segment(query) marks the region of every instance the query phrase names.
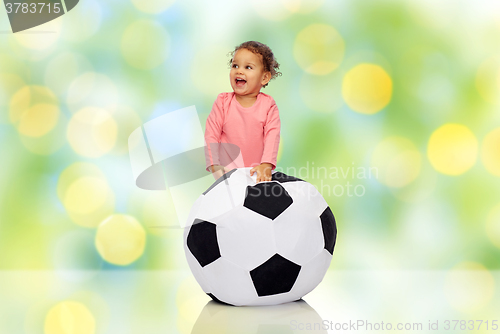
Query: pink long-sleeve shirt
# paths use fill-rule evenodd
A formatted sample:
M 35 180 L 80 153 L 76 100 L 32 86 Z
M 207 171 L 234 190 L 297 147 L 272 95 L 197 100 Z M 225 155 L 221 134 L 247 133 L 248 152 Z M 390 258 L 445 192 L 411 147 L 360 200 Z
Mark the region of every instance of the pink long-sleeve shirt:
M 206 162 L 208 172 L 211 165 L 219 165 L 226 166 L 233 160 L 233 167 L 253 167 L 265 163 L 271 163 L 274 170 L 276 166 L 280 137 L 280 121 L 278 108 L 273 98 L 269 95 L 260 92 L 257 96 L 256 100 L 251 107 L 245 108 L 236 100 L 234 91 L 219 94 L 206 121 L 205 137 L 206 147 Z M 240 149 L 242 160 L 234 160 L 235 154 L 235 145 Z M 236 156 L 239 153 L 236 148 Z M 223 143 L 234 144 L 228 145 Z

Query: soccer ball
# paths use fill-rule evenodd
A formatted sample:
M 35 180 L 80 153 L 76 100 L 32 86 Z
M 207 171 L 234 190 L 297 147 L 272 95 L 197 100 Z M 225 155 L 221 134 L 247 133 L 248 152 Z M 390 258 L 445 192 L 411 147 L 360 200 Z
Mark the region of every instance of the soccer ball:
M 277 171 L 273 173 L 271 181 L 255 183 L 255 175 L 250 177 L 249 168 L 238 168 L 226 173 L 209 187 L 195 202 L 188 217 L 188 224 L 184 232 L 184 249 L 190 269 L 203 290 L 214 300 L 236 306 L 251 305 L 272 305 L 298 300 L 311 291 L 321 282 L 330 264 L 335 244 L 337 231 L 335 219 L 331 210 L 325 200 L 312 184 Z

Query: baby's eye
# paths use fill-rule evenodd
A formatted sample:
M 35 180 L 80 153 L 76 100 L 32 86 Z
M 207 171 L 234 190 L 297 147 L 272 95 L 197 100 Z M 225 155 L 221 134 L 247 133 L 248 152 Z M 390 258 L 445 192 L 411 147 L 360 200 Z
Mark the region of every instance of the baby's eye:
M 251 66 L 247 66 L 247 68 L 251 69 Z
M 232 66 L 233 68 L 237 68 L 238 65 L 234 64 Z

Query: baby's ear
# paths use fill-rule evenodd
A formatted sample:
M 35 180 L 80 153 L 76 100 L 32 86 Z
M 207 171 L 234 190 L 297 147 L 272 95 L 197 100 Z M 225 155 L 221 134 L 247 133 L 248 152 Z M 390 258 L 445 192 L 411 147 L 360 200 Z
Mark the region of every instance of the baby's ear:
M 266 73 L 265 71 L 262 81 L 262 85 L 265 85 L 270 81 L 271 77 L 271 72 L 267 71 Z

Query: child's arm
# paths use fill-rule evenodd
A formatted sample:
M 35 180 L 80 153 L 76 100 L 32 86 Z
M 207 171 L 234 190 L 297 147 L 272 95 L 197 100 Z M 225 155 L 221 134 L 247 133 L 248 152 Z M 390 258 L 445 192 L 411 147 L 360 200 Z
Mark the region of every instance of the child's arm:
M 266 122 L 264 126 L 264 149 L 260 165 L 251 169 L 250 175 L 257 171 L 257 182 L 264 181 L 270 181 L 272 176 L 272 170 L 276 167 L 278 148 L 279 150 L 280 132 L 280 124 L 279 111 L 275 103 L 273 104 L 267 116 Z
M 275 103 L 271 108 L 267 116 L 266 122 L 264 126 L 264 148 L 261 163 L 269 163 L 272 165 L 272 169 L 275 169 L 276 165 L 280 139 L 280 128 L 281 124 L 279 115 L 279 111 Z
M 217 179 L 217 175 L 221 176 L 224 170 L 220 163 L 218 155 L 220 141 L 222 133 L 223 120 L 224 120 L 222 111 L 223 95 L 219 94 L 206 121 L 205 136 L 204 134 L 206 147 L 205 145 L 206 170 L 214 173 L 214 177 Z

